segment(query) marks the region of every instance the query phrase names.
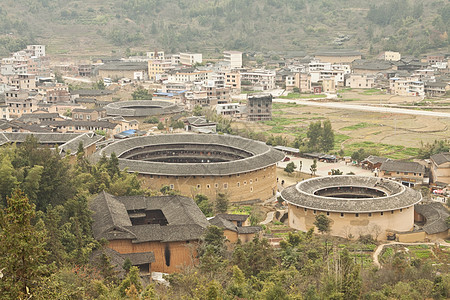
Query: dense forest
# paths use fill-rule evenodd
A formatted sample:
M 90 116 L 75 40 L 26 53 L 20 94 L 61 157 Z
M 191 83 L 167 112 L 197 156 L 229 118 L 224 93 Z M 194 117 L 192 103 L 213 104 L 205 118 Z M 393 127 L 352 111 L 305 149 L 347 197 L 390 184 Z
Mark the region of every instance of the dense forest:
M 312 231 L 291 233 L 280 244 L 280 249 L 272 248 L 265 238 L 256 238 L 247 244 L 231 244 L 227 242 L 222 229 L 214 226 L 209 227 L 198 245 L 198 256 L 192 258 L 197 262 L 194 266 L 181 268 L 179 272 L 167 276 L 168 285 L 153 283 L 144 287 L 140 281 L 138 269 L 126 262 L 115 266 L 104 252 L 106 242 L 93 239 L 91 230 L 92 218 L 87 203 L 95 194 L 103 190 L 115 195 L 160 194 L 171 190 L 153 191 L 142 189 L 136 175 L 119 170 L 117 157 L 101 158 L 95 165 L 85 159 L 82 144 L 77 151 L 75 161 L 71 164 L 69 157 L 60 157 L 57 150 L 39 148 L 33 136 L 20 145 L 11 145 L 0 148 L 0 294 L 3 299 L 225 299 L 448 299 L 450 295 L 450 277 L 447 266 L 416 258 L 411 259 L 405 251 L 392 252 L 388 255 L 382 255 L 383 268 L 379 269 L 358 254 L 365 249 L 373 249 L 374 241 L 368 236 L 363 236 L 357 242 L 348 242 L 330 237 L 318 222 L 318 228 L 324 233 L 317 235 Z M 94 260 L 92 255 L 94 251 L 102 253 Z
M 217 55 L 226 49 L 267 52 L 274 51 L 298 51 L 313 52 L 319 48 L 352 48 L 360 50 L 369 55 L 388 49 L 416 55 L 438 51 L 449 52 L 450 4 L 444 0 L 429 1 L 409 0 L 362 0 L 250 0 L 246 1 L 230 0 L 219 1 L 191 0 L 133 0 L 129 1 L 71 0 L 3 0 L 0 6 L 0 53 L 4 55 L 21 48 L 24 43 L 36 42 L 49 45 L 49 53 L 85 55 L 103 53 L 109 54 L 123 52 L 129 47 L 137 52 L 148 50 L 163 49 L 167 52 L 188 51 L 200 51 Z

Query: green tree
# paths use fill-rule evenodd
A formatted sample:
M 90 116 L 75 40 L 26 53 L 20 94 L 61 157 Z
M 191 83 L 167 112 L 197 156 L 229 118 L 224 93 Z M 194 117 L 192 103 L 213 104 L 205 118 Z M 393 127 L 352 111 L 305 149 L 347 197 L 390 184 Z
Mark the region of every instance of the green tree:
M 131 288 L 134 287 L 136 290 L 139 294 L 142 290 L 142 285 L 141 280 L 139 275 L 139 271 L 138 267 L 134 266 L 132 266 L 127 276 L 122 282 L 119 287 L 119 291 L 121 296 L 124 297 L 127 295 L 127 291 Z
M 334 148 L 334 132 L 332 128 L 330 120 L 327 120 L 323 122 L 323 126 L 322 133 L 320 139 L 320 147 L 323 151 L 327 152 Z
M 151 100 L 152 98 L 152 96 L 147 89 L 146 89 L 141 86 L 140 85 L 132 94 L 132 99 L 135 100 Z
M 35 205 L 30 203 L 27 197 L 19 189 L 15 189 L 11 196 L 7 198 L 7 207 L 0 212 L 0 265 L 2 269 L 3 277 L 0 281 L 0 294 L 4 297 L 10 299 L 22 299 L 29 298 L 33 293 L 34 288 L 39 285 L 41 279 L 49 270 L 44 263 L 47 257 L 47 252 L 45 251 L 46 233 L 44 229 L 38 230 L 32 223 L 35 216 Z
M 343 175 L 343 172 L 338 169 L 331 169 L 331 175 L 334 175 L 332 176 L 337 175 Z
M 322 214 L 319 214 L 315 216 L 315 220 L 313 224 L 314 224 L 320 233 L 326 233 L 330 231 L 331 229 L 330 225 L 331 221 L 326 215 Z
M 216 202 L 215 206 L 216 212 L 221 213 L 226 213 L 228 209 L 229 201 L 228 196 L 224 193 L 219 192 L 216 197 Z
M 208 217 L 212 217 L 213 215 L 213 207 L 208 198 L 208 197 L 202 194 L 197 194 L 196 196 L 195 194 L 194 201 L 195 201 L 197 205 L 207 218 Z
M 296 167 L 294 163 L 295 162 L 289 162 L 284 169 L 285 172 L 289 174 L 293 173 Z
M 98 81 L 93 84 L 93 89 L 104 90 L 106 89 L 106 86 L 103 80 L 101 79 L 98 80 Z
M 13 188 L 17 186 L 18 182 L 17 178 L 14 175 L 14 171 L 15 171 L 10 159 L 7 155 L 5 155 L 2 160 L 2 162 L 0 168 L 0 191 L 1 203 L 6 204 L 7 195 L 8 197 L 13 189 Z
M 196 116 L 202 116 L 203 114 L 203 109 L 200 105 L 196 105 L 193 110 L 193 115 Z
M 157 126 L 157 129 L 160 130 L 164 130 L 165 127 L 163 123 L 161 122 L 159 122 Z
M 319 151 L 321 146 L 321 138 L 323 129 L 322 128 L 321 121 L 316 121 L 318 122 L 311 122 L 309 125 L 307 133 L 308 142 L 307 145 L 309 151 Z
M 313 164 L 310 166 L 311 176 L 314 176 L 316 171 L 317 171 L 317 161 L 315 158 L 313 161 Z

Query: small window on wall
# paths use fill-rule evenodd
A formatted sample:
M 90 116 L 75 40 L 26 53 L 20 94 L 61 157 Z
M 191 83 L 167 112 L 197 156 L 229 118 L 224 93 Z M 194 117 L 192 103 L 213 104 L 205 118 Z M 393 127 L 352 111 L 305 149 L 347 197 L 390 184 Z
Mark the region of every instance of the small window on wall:
M 197 184 L 197 189 L 200 189 L 201 187 L 201 185 L 199 184 Z
M 170 184 L 170 189 L 174 190 L 172 189 L 174 189 L 174 185 L 172 184 Z
M 400 211 L 401 212 L 404 210 L 401 208 Z
M 218 188 L 218 183 L 215 183 L 215 188 Z
M 318 212 L 315 210 L 313 210 L 313 214 L 316 214 Z
M 356 212 L 355 217 L 359 217 L 359 213 L 357 213 Z
M 380 212 L 380 215 L 383 216 L 384 214 L 384 212 Z
M 206 186 L 207 189 L 210 189 L 210 185 L 208 183 Z
M 326 214 L 328 217 L 330 214 L 330 212 L 327 211 Z
M 372 213 L 368 213 L 368 216 L 371 217 L 372 217 Z
M 246 185 L 247 183 L 247 181 L 244 181 L 243 184 Z
M 237 187 L 240 187 L 240 182 L 237 182 Z
M 255 182 L 258 182 L 258 178 L 255 178 Z
M 253 182 L 252 178 L 251 180 L 250 178 L 249 183 L 252 184 Z
M 224 183 L 223 186 L 224 189 L 227 189 L 228 187 L 228 183 Z
M 344 213 L 340 213 L 340 216 L 343 217 L 344 217 Z
M 253 192 L 253 187 L 252 188 L 251 186 L 250 191 Z

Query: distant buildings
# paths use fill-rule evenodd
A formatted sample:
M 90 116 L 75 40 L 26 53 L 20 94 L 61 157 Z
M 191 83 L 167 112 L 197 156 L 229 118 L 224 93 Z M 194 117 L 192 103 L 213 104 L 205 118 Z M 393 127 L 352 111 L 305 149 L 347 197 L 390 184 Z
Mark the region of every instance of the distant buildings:
M 224 58 L 225 62 L 229 64 L 230 68 L 233 69 L 242 68 L 242 52 L 236 51 L 224 51 Z
M 180 53 L 180 59 L 179 57 L 180 63 L 180 64 L 190 66 L 192 66 L 197 63 L 201 63 L 203 62 L 202 55 L 201 53 Z

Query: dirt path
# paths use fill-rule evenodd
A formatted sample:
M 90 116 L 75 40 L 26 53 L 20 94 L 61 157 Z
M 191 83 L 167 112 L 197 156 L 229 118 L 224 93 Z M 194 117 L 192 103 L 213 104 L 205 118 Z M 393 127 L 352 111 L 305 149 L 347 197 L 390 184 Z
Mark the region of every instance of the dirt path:
M 381 253 L 385 246 L 390 245 L 436 245 L 436 243 L 410 243 L 394 242 L 390 242 L 388 243 L 382 244 L 378 246 L 375 250 L 372 255 L 374 264 L 376 265 L 378 269 L 381 269 L 382 267 L 379 261 L 379 254 Z M 441 246 L 450 247 L 450 243 L 444 242 L 438 242 L 439 246 Z

